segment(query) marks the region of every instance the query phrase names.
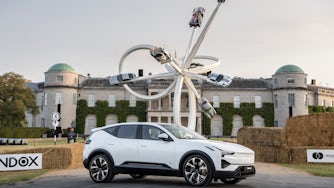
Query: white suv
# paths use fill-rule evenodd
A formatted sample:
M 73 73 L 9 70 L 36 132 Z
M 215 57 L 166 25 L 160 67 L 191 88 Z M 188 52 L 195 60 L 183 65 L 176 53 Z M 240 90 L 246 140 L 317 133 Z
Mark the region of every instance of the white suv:
M 212 180 L 220 180 L 227 184 L 234 184 L 246 178 L 255 174 L 254 159 L 254 151 L 241 145 L 218 141 L 209 140 L 195 132 L 185 127 L 171 124 L 137 122 L 127 123 L 120 123 L 93 129 L 91 134 L 86 142 L 83 154 L 83 164 L 89 171 L 90 176 L 92 180 L 98 183 L 111 181 L 116 174 L 129 174 L 134 178 L 142 178 L 146 175 L 152 175 L 183 176 L 188 184 L 200 186 L 209 184 Z

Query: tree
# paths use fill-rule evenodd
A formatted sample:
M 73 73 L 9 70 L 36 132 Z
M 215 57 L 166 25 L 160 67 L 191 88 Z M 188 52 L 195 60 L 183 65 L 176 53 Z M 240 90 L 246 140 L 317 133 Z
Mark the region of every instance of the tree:
M 24 78 L 21 75 L 11 72 L 3 74 L 0 78 L 0 127 L 22 127 L 26 125 L 25 112 L 29 112 L 35 115 L 35 114 L 39 113 L 38 108 L 36 104 L 36 99 L 34 94 L 31 89 L 26 87 Z

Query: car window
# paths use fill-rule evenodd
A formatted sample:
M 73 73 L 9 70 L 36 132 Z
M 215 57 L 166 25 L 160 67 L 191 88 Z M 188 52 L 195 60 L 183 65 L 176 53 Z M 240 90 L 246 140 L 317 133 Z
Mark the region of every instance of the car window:
M 222 80 L 223 79 L 223 75 L 218 75 L 217 79 L 215 80 L 218 82 Z
M 122 125 L 124 126 L 119 126 L 118 135 L 119 138 L 123 138 L 134 139 L 136 138 L 137 130 L 137 125 Z
M 117 137 L 119 128 L 121 126 L 113 126 L 115 127 L 110 127 L 103 130 L 110 134 Z
M 162 131 L 162 130 L 156 127 L 152 126 L 144 125 L 142 128 L 142 139 L 155 140 L 159 140 L 158 135 L 165 132 Z
M 182 139 L 206 139 L 206 138 L 194 131 L 182 126 L 172 125 L 164 125 L 162 124 L 160 125 L 166 129 L 177 138 Z

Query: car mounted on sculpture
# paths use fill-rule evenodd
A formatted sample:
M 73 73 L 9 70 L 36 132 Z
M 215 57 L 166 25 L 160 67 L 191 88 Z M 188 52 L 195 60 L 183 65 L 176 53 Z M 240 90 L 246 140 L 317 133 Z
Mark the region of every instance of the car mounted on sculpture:
M 229 76 L 216 73 L 210 73 L 208 76 L 208 78 L 216 84 L 219 85 L 226 87 L 227 87 L 232 83 L 232 79 Z
M 184 177 L 188 184 L 196 186 L 201 186 L 209 184 L 213 180 L 220 180 L 227 184 L 234 184 L 246 178 L 255 174 L 254 159 L 254 151 L 248 148 L 238 144 L 209 140 L 197 133 L 183 126 L 171 124 L 139 122 L 123 123 L 115 124 L 93 129 L 85 145 L 83 155 L 83 164 L 89 171 L 90 176 L 93 181 L 98 183 L 109 182 L 118 174 L 128 174 L 135 178 L 143 178 L 147 175 L 159 175 Z
M 199 8 L 195 8 L 193 11 L 193 15 L 190 22 L 189 21 L 189 26 L 192 27 L 200 27 L 203 21 L 203 16 L 205 12 L 205 9 L 202 7 L 197 7 Z
M 121 84 L 123 82 L 131 80 L 137 77 L 136 76 L 136 75 L 132 73 L 122 73 L 124 74 L 115 75 L 110 77 L 109 80 L 110 85 L 114 85 Z

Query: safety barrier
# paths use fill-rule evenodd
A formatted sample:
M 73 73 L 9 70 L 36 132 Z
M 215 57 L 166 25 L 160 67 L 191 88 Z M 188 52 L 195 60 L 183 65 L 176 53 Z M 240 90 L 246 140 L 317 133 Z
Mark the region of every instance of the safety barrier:
M 0 138 L 0 145 L 26 145 L 28 144 L 28 140 L 27 139 L 15 138 Z

